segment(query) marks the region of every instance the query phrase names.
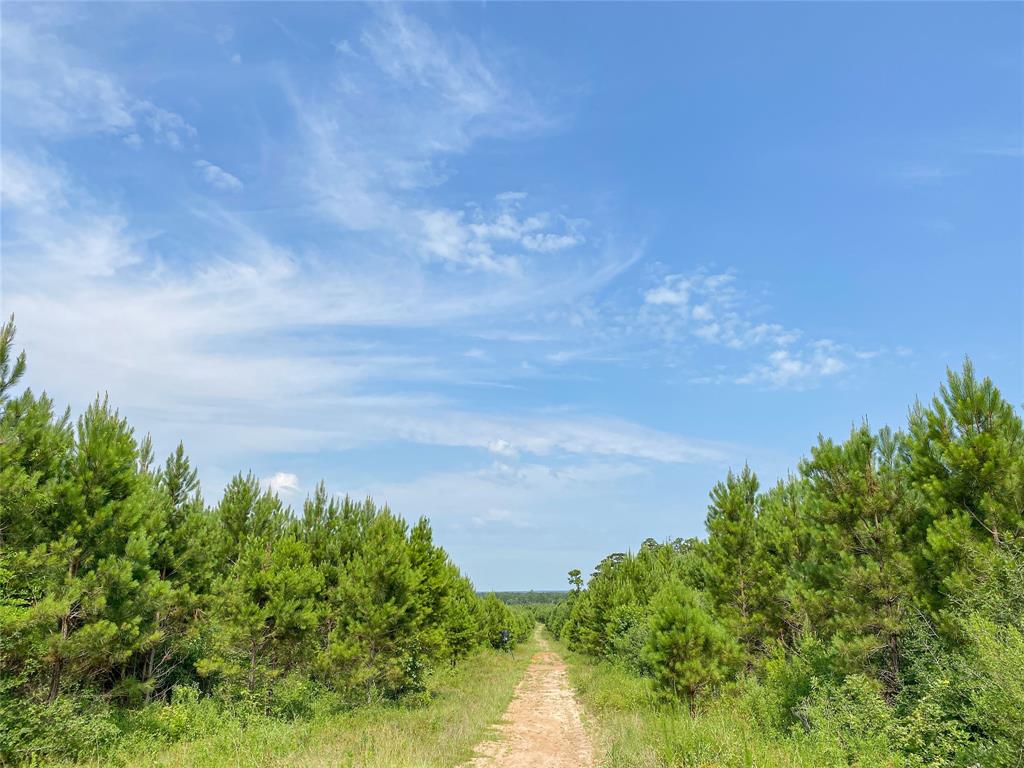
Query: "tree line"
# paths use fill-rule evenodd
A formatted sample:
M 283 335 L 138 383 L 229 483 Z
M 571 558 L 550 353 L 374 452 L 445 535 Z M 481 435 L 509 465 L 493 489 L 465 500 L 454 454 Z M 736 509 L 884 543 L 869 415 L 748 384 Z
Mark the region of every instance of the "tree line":
M 510 606 L 539 606 L 560 603 L 566 596 L 566 591 L 542 590 L 530 590 L 528 591 L 499 591 L 494 593 L 498 599 Z
M 155 460 L 149 436 L 140 438 L 106 398 L 97 398 L 75 422 L 45 394 L 14 390 L 27 367 L 24 352 L 15 357 L 13 318 L 0 328 L 0 763 L 23 760 L 40 753 L 76 755 L 117 730 L 118 712 L 179 699 L 210 697 L 260 713 L 289 714 L 323 693 L 341 708 L 422 691 L 427 669 L 454 664 L 479 646 L 503 646 L 503 630 L 517 643 L 530 633 L 534 620 L 491 595 L 482 598 L 434 540 L 425 517 L 410 525 L 385 507 L 331 494 L 322 482 L 296 512 L 249 473 L 234 476 L 215 505 L 203 499 L 197 473 L 181 445 L 160 464 Z
M 905 431 L 856 426 L 844 442 L 820 438 L 796 473 L 765 489 L 749 466 L 730 473 L 711 490 L 704 540 L 645 541 L 636 553 L 613 553 L 600 562 L 585 585 L 580 571 L 570 572 L 571 593 L 545 616 L 546 625 L 574 650 L 624 666 L 645 677 L 664 700 L 682 702 L 695 714 L 711 696 L 736 695 L 763 727 L 779 733 L 832 733 L 843 763 L 858 764 L 869 747 L 896 765 L 961 766 L 1020 766 L 1024 760 L 1024 431 L 1020 416 L 988 378 L 980 379 L 967 360 L 960 371 L 950 371 L 936 398 L 911 407 Z

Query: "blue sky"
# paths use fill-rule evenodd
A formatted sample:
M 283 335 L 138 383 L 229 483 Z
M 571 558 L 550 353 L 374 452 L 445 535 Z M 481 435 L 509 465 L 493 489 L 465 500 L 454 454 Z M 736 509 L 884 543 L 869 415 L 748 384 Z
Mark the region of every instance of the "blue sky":
M 901 424 L 912 400 L 933 394 L 946 368 L 969 354 L 1015 404 L 1024 400 L 1022 325 L 1024 63 L 1020 4 L 486 4 L 383 6 L 319 4 L 25 5 L 2 6 L 3 312 L 15 312 L 30 362 L 29 382 L 77 411 L 103 390 L 164 454 L 182 438 L 213 500 L 233 473 L 250 469 L 294 505 L 323 477 L 333 491 L 372 495 L 408 518 L 429 515 L 439 540 L 481 588 L 561 588 L 566 573 L 645 539 L 701 534 L 708 489 L 730 468 L 749 462 L 767 484 L 794 468 L 819 434 L 842 436 L 854 422 Z

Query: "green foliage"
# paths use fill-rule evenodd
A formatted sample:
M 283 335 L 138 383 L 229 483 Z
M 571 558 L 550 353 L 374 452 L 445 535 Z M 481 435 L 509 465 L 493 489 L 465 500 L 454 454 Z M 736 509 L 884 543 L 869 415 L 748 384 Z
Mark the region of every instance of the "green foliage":
M 538 591 L 530 590 L 528 591 L 504 591 L 494 592 L 497 598 L 509 605 L 528 605 L 532 606 L 547 605 L 554 605 L 564 600 L 567 594 L 565 591 L 552 591 L 546 590 Z
M 140 439 L 106 398 L 97 398 L 72 427 L 69 415 L 57 416 L 48 397 L 11 391 L 25 370 L 25 354 L 13 355 L 14 320 L 0 328 L 0 764 L 26 761 L 32 756 L 79 757 L 102 754 L 118 741 L 143 732 L 161 739 L 190 738 L 209 732 L 226 719 L 312 717 L 315 704 L 333 709 L 423 691 L 431 668 L 452 666 L 481 644 L 500 644 L 501 629 L 511 630 L 513 643 L 526 640 L 535 621 L 527 610 L 513 610 L 492 596 L 482 600 L 432 539 L 429 523 L 423 518 L 411 528 L 388 509 L 331 496 L 321 483 L 297 516 L 251 474 L 234 476 L 215 507 L 204 503 L 196 472 L 180 443 L 161 466 L 154 462 L 150 438 Z
M 884 756 L 893 753 L 890 739 L 894 718 L 893 712 L 883 697 L 880 683 L 863 675 L 857 674 L 846 677 L 839 685 L 822 685 L 816 679 L 812 683 L 812 690 L 796 711 L 822 752 L 830 757 L 828 762 L 834 764 L 869 764 L 879 762 L 875 760 L 864 760 L 865 756 Z
M 756 573 L 756 562 L 754 558 L 757 542 L 756 528 L 759 500 L 758 493 L 759 481 L 747 465 L 738 475 L 729 472 L 726 479 L 713 487 L 706 522 L 708 537 L 702 552 L 703 574 L 707 592 L 719 614 L 728 625 L 732 634 L 748 644 L 753 642 L 756 607 L 754 600 L 754 580 Z
M 578 570 L 569 573 L 573 591 L 541 617 L 549 629 L 573 649 L 649 679 L 657 690 L 711 712 L 718 696 L 737 699 L 761 728 L 781 738 L 792 738 L 830 765 L 1011 766 L 1024 762 L 1024 656 L 1024 430 L 1020 416 L 989 380 L 977 378 L 968 360 L 961 371 L 949 371 L 937 398 L 911 409 L 907 433 L 857 426 L 843 442 L 821 438 L 795 474 L 763 492 L 749 467 L 729 475 L 711 491 L 706 540 L 659 544 L 647 539 L 636 553 L 615 553 L 602 560 L 584 587 Z M 690 760 L 708 747 L 700 735 L 684 756 L 671 750 L 701 730 L 666 725 L 665 762 Z M 637 664 L 636 646 L 642 637 L 645 650 Z M 646 636 L 639 618 L 650 616 Z
M 698 694 L 717 685 L 725 679 L 736 652 L 734 641 L 723 625 L 719 623 L 703 603 L 703 596 L 695 590 L 677 582 L 671 582 L 655 595 L 651 605 L 650 633 L 644 649 L 644 656 L 652 670 L 652 677 L 660 689 L 670 693 L 675 698 L 683 698 L 694 708 Z

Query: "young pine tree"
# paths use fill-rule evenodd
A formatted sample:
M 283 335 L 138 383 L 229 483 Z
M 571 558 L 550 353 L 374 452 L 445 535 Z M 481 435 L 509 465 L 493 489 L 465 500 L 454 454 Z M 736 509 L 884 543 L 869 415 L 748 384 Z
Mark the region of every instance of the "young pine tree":
M 322 670 L 338 687 L 361 692 L 367 702 L 372 701 L 375 692 L 391 695 L 401 691 L 407 684 L 406 664 L 415 638 L 418 623 L 414 602 L 419 579 L 411 564 L 405 523 L 385 509 L 371 515 L 360 532 L 359 545 L 340 573 L 332 603 L 335 607 L 335 625 L 319 663 Z M 368 501 L 367 511 L 374 512 Z
M 143 693 L 142 682 L 131 672 L 131 657 L 144 651 L 154 629 L 154 618 L 169 597 L 152 565 L 152 552 L 160 528 L 159 499 L 152 484 L 138 471 L 138 448 L 131 429 L 106 400 L 96 400 L 78 421 L 75 443 L 68 459 L 68 478 L 56 507 L 56 521 L 62 533 L 50 550 L 61 555 L 65 571 L 50 593 L 56 610 L 54 629 L 46 656 L 50 672 L 49 701 L 56 698 L 67 675 L 87 684 L 99 684 L 131 698 Z
M 277 536 L 264 535 L 247 537 L 238 558 L 218 588 L 215 617 L 218 632 L 215 653 L 200 662 L 199 670 L 202 675 L 219 677 L 237 689 L 242 688 L 265 706 L 269 704 L 274 680 L 283 673 L 307 667 L 316 651 L 317 601 L 323 586 L 322 577 L 312 564 L 308 546 L 291 532 Z
M 757 478 L 747 465 L 739 474 L 729 472 L 725 481 L 716 484 L 712 490 L 706 523 L 708 538 L 701 550 L 705 571 L 705 587 L 723 621 L 745 646 L 749 653 L 753 652 L 757 637 L 754 619 L 757 607 L 754 600 L 756 562 L 754 558 L 756 547 L 759 503 Z
M 973 549 L 993 549 L 1024 534 L 1024 426 L 1019 415 L 988 378 L 978 380 L 968 359 L 960 372 L 947 370 L 947 380 L 928 408 L 919 403 L 911 410 L 907 443 L 909 481 L 920 500 L 918 518 L 911 533 L 920 595 L 930 612 L 937 618 L 949 605 L 971 589 L 970 564 Z
M 810 487 L 804 521 L 810 528 L 810 546 L 807 558 L 797 567 L 801 577 L 801 604 L 817 634 L 832 641 L 842 673 L 869 673 L 880 679 L 890 697 L 898 690 L 904 651 L 902 645 L 913 619 L 913 569 L 908 534 L 918 514 L 907 486 L 900 436 L 884 429 L 875 435 L 863 424 L 841 445 L 822 439 L 800 468 Z
M 644 656 L 653 673 L 655 682 L 661 690 L 676 699 L 686 700 L 693 712 L 700 693 L 724 680 L 734 665 L 738 651 L 735 641 L 705 605 L 704 598 L 697 591 L 678 582 L 670 582 L 656 595 L 651 606 L 651 625 Z

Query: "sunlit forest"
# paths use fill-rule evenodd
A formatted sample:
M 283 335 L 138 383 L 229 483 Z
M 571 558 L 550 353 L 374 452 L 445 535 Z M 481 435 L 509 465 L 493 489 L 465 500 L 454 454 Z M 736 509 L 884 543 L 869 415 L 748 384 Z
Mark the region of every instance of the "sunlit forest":
M 192 736 L 220 727 L 223 720 L 291 719 L 383 701 L 427 695 L 426 676 L 431 667 L 453 667 L 479 647 L 509 648 L 529 637 L 535 620 L 523 609 L 512 609 L 493 595 L 481 597 L 433 539 L 427 519 L 410 524 L 385 507 L 332 494 L 322 483 L 298 511 L 286 506 L 250 473 L 235 476 L 215 503 L 205 500 L 183 445 L 163 461 L 154 457 L 148 436 L 138 434 L 103 396 L 75 419 L 44 394 L 17 388 L 27 364 L 25 353 L 16 351 L 13 318 L 0 330 L 0 763 L 102 755 L 127 734 L 156 740 Z
M 260 2 L 0 0 L 0 768 L 1024 768 L 1024 2 Z
M 902 431 L 861 424 L 842 443 L 822 438 L 790 477 L 764 489 L 750 466 L 730 473 L 710 491 L 705 539 L 645 540 L 636 551 L 609 554 L 589 576 L 571 570 L 567 593 L 521 592 L 480 595 L 433 539 L 427 519 L 410 524 L 387 508 L 333 494 L 322 485 L 295 511 L 247 473 L 233 478 L 216 504 L 205 500 L 183 445 L 162 461 L 103 396 L 75 420 L 43 394 L 17 388 L 28 361 L 17 351 L 13 318 L 0 332 L 0 727 L 0 760 L 114 760 L 126 743 L 168 743 L 215 733 L 229 721 L 244 730 L 373 707 L 430 703 L 432 671 L 452 669 L 484 648 L 510 652 L 531 638 L 537 621 L 570 652 L 571 678 L 611 743 L 609 765 L 690 765 L 673 758 L 711 749 L 719 765 L 733 765 L 744 754 L 760 765 L 1018 766 L 1024 754 L 1024 434 L 1019 413 L 968 361 L 950 373 L 932 401 L 913 404 Z
M 705 539 L 645 540 L 637 551 L 611 553 L 585 579 L 577 569 L 568 574 L 572 589 L 566 600 L 544 614 L 545 625 L 572 650 L 604 664 L 581 679 L 585 700 L 619 713 L 649 712 L 646 722 L 619 722 L 620 749 L 641 754 L 645 738 L 670 765 L 672 757 L 716 748 L 737 758 L 757 754 L 761 765 L 1019 766 L 1024 758 L 1024 432 L 1019 411 L 967 362 L 950 372 L 932 401 L 913 403 L 902 430 L 858 424 L 844 442 L 821 438 L 791 477 L 764 488 L 751 466 L 730 473 L 710 490 Z M 688 720 L 670 707 L 657 711 L 657 703 L 677 704 L 696 717 Z M 616 765 L 648 764 L 624 757 Z

